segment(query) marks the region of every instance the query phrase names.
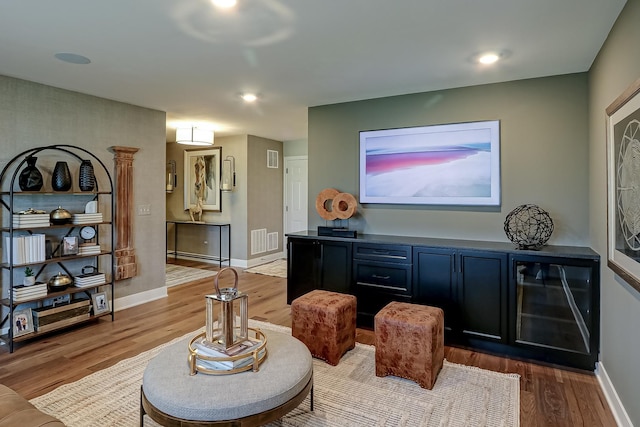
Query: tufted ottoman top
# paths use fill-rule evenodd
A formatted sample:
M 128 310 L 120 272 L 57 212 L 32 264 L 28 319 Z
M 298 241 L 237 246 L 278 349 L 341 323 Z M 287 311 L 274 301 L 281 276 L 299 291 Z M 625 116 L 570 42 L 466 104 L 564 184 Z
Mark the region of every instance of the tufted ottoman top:
M 148 363 L 143 376 L 143 389 L 147 400 L 157 409 L 169 415 L 186 420 L 203 421 L 220 421 L 237 419 L 267 411 L 287 402 L 302 391 L 312 377 L 312 357 L 306 346 L 290 335 L 268 330 L 261 330 L 266 334 L 268 357 L 261 365 L 258 372 L 249 371 L 231 375 L 209 375 L 201 373 L 191 376 L 188 361 L 188 338 L 166 348 Z

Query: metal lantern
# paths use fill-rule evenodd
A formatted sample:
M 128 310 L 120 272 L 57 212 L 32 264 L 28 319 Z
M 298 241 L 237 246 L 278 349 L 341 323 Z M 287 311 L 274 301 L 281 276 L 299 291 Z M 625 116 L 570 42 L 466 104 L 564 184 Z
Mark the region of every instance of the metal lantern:
M 238 273 L 232 268 L 223 268 L 215 277 L 214 282 L 216 294 L 210 295 L 206 295 L 206 329 L 205 339 L 210 342 L 215 343 L 227 349 L 248 339 L 248 295 L 244 294 L 237 289 L 238 281 Z M 219 278 L 225 271 L 232 271 L 235 277 L 234 286 L 220 289 L 218 282 Z M 215 307 L 219 305 L 218 314 L 219 312 L 217 328 L 214 328 L 215 318 Z M 237 324 L 239 317 L 239 327 Z

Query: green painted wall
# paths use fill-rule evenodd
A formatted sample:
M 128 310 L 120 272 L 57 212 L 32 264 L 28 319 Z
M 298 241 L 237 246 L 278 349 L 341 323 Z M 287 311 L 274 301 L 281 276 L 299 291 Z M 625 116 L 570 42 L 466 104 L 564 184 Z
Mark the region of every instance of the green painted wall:
M 503 228 L 504 219 L 510 211 L 520 204 L 533 203 L 548 211 L 556 224 L 550 244 L 588 245 L 588 145 L 587 74 L 567 75 L 376 99 L 309 108 L 309 225 L 312 230 L 325 223 L 315 212 L 315 197 L 323 188 L 332 187 L 358 196 L 359 190 L 359 131 L 366 130 L 488 120 L 501 120 L 501 163 L 502 207 L 443 207 L 404 205 L 360 205 L 358 215 L 349 222 L 351 227 L 368 234 L 391 234 L 499 241 L 507 241 Z
M 606 207 L 607 193 L 605 109 L 629 86 L 640 77 L 640 57 L 637 53 L 640 36 L 640 0 L 629 0 L 609 35 L 589 73 L 590 177 L 589 181 L 590 195 L 590 224 L 591 246 L 602 255 L 601 284 L 601 362 L 633 424 L 640 425 L 640 407 L 637 403 L 640 395 L 640 364 L 637 359 L 640 354 L 640 334 L 637 329 L 640 324 L 640 294 L 613 273 L 606 265 L 607 253 L 607 216 Z

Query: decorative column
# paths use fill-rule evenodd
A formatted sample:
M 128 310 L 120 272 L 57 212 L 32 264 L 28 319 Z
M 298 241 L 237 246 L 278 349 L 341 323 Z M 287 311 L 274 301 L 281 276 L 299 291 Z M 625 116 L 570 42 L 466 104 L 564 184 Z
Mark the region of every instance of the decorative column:
M 115 257 L 116 267 L 116 280 L 121 280 L 133 277 L 137 275 L 137 267 L 135 251 L 133 245 L 133 156 L 139 149 L 134 147 L 112 146 L 111 149 L 115 154 L 115 165 L 116 187 L 115 194 L 116 200 L 115 219 L 116 241 Z

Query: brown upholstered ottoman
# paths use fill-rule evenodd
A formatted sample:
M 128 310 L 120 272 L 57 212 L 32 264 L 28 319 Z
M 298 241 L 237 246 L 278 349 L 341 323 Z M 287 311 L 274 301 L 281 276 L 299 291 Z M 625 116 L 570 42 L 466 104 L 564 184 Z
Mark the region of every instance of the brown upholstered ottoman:
M 304 343 L 314 357 L 321 359 L 334 366 L 338 364 L 339 360 L 345 352 L 355 347 L 356 319 L 356 296 L 320 290 L 314 290 L 294 300 L 291 305 L 292 315 L 292 335 Z
M 436 381 L 437 376 L 443 366 L 444 354 L 444 314 L 442 309 L 428 306 L 398 302 L 391 302 L 376 314 L 374 319 L 376 376 L 382 377 L 392 375 L 416 381 L 423 388 L 432 389 Z

